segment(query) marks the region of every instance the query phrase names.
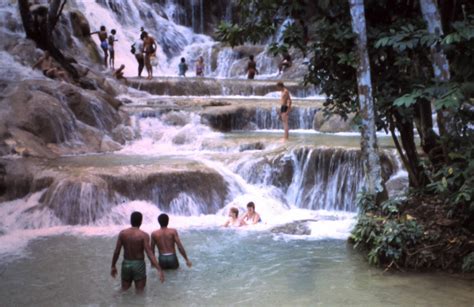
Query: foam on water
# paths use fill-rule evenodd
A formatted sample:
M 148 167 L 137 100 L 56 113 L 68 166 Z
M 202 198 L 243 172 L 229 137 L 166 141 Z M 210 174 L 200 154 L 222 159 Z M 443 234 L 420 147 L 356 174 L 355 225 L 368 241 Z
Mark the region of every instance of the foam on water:
M 25 198 L 3 203 L 0 207 L 0 214 L 3 218 L 0 222 L 0 258 L 17 257 L 26 256 L 25 249 L 30 241 L 44 237 L 65 234 L 91 236 L 116 236 L 120 230 L 129 227 L 130 214 L 135 211 L 140 211 L 144 218 L 141 229 L 149 233 L 158 228 L 157 216 L 163 212 L 156 205 L 150 202 L 137 200 L 123 203 L 112 208 L 111 211 L 91 225 L 82 225 L 74 226 L 64 225 L 48 208 L 41 208 L 39 201 L 44 191 L 35 193 Z M 259 224 L 241 227 L 235 230 L 246 232 L 251 231 L 269 231 L 272 227 L 301 220 L 316 220 L 309 224 L 312 231 L 309 236 L 291 236 L 287 238 L 298 239 L 347 239 L 353 224 L 355 213 L 319 210 L 319 211 L 300 209 L 289 206 L 277 199 L 271 197 L 271 193 L 262 189 L 249 187 L 249 191 L 234 198 L 223 208 L 215 214 L 207 215 L 196 213 L 190 216 L 174 215 L 170 214 L 170 227 L 181 229 L 219 228 L 225 230 L 222 226 L 227 219 L 228 212 L 230 207 L 238 207 L 241 215 L 245 212 L 246 204 L 250 201 L 254 201 L 263 221 Z

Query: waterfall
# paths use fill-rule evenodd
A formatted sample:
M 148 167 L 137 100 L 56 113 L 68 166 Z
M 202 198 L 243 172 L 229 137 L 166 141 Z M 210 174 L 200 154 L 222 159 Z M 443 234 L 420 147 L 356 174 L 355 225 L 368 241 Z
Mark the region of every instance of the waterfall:
M 312 108 L 310 107 L 306 108 L 294 107 L 290 114 L 289 123 L 290 129 L 295 129 L 314 130 L 314 124 L 315 116 L 318 111 L 318 108 Z M 271 110 L 267 109 L 260 108 L 256 108 L 255 119 L 255 123 L 258 129 L 282 129 L 283 127 L 279 115 L 277 107 L 272 107 Z
M 243 69 L 235 71 L 228 68 L 234 65 L 243 65 L 241 61 L 248 56 L 244 54 L 237 54 L 229 47 L 221 47 L 213 50 L 217 44 L 211 37 L 204 34 L 206 29 L 206 2 L 202 0 L 191 0 L 189 4 L 183 5 L 176 1 L 168 0 L 162 4 L 139 0 L 95 1 L 83 1 L 73 0 L 70 5 L 71 9 L 79 9 L 87 18 L 93 31 L 98 30 L 102 24 L 109 30 L 116 29 L 118 40 L 115 45 L 116 61 L 116 66 L 125 64 L 125 75 L 136 76 L 137 63 L 135 57 L 130 51 L 130 46 L 139 39 L 140 27 L 144 27 L 147 32 L 155 38 L 158 45 L 156 56 L 156 61 L 153 61 L 155 76 L 177 76 L 177 69 L 180 60 L 183 56 L 190 65 L 189 76 L 193 76 L 193 64 L 199 56 L 205 57 L 205 76 L 216 77 L 247 77 Z M 261 48 L 255 55 L 261 72 L 260 78 L 272 77 L 278 70 L 272 56 L 265 50 Z M 227 3 L 221 17 L 226 19 L 224 15 L 232 13 L 232 3 Z M 101 54 L 98 37 L 94 34 L 93 38 L 97 45 L 97 51 Z M 237 55 L 229 59 L 227 55 L 233 53 Z M 191 16 L 190 25 L 185 22 Z
M 289 153 L 264 159 L 248 160 L 236 164 L 235 168 L 242 177 L 254 184 L 273 185 L 283 190 L 288 203 L 300 208 L 315 210 L 331 210 L 356 211 L 355 202 L 356 195 L 360 190 L 364 182 L 363 167 L 360 150 L 339 148 L 307 148 L 293 148 Z

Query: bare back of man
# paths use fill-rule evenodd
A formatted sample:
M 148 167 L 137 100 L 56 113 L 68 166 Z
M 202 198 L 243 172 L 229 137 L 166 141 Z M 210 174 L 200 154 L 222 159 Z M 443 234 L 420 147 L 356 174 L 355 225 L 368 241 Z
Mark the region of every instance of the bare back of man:
M 144 259 L 144 253 L 146 253 L 153 266 L 157 269 L 160 276 L 160 279 L 163 283 L 164 279 L 163 273 L 152 252 L 150 246 L 150 239 L 148 234 L 139 229 L 141 222 L 141 216 L 137 227 L 132 221 L 132 227 L 131 227 L 120 232 L 117 241 L 112 261 L 111 274 L 114 278 L 117 274 L 116 264 L 122 248 L 124 249 L 124 258 L 122 263 L 121 276 L 121 281 L 122 291 L 128 290 L 134 281 L 137 293 L 142 293 L 146 285 L 146 267 Z
M 176 245 L 179 251 L 185 260 L 188 267 L 191 267 L 192 265 L 188 258 L 183 245 L 179 237 L 178 233 L 176 229 L 167 227 L 169 218 L 166 214 L 162 214 L 158 219 L 160 223 L 161 228 L 153 232 L 151 236 L 152 240 L 151 244 L 151 248 L 153 253 L 155 252 L 155 246 L 157 246 L 159 254 L 158 260 L 162 269 L 176 269 L 180 266 L 176 255 Z

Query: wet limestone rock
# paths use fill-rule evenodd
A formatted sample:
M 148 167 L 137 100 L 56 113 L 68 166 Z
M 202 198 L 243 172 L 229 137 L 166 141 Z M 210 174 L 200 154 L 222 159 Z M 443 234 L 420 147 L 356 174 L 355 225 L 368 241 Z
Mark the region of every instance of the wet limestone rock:
M 120 104 L 118 100 L 109 97 L 100 91 L 88 91 L 67 83 L 50 80 L 29 80 L 27 81 L 7 83 L 0 101 L 0 146 L 5 154 L 12 152 L 25 156 L 33 156 L 51 158 L 58 155 L 93 152 L 107 152 L 121 148 L 120 143 L 129 138 L 129 134 L 124 127 L 121 132 L 114 131 L 118 125 L 126 126 L 130 122 L 128 116 L 117 109 Z
M 270 231 L 273 233 L 279 234 L 298 235 L 309 235 L 311 234 L 311 230 L 309 226 L 308 225 L 308 220 L 303 220 L 305 221 L 297 221 L 280 226 L 275 227 Z

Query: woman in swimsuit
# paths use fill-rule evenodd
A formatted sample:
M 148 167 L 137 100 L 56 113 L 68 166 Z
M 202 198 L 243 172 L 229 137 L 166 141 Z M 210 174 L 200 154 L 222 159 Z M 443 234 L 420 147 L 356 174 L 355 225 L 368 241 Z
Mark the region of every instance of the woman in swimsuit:
M 242 224 L 241 220 L 238 219 L 239 210 L 237 208 L 233 207 L 231 207 L 229 213 L 229 218 L 227 222 L 222 226 L 227 227 L 238 227 L 242 226 Z
M 196 63 L 195 69 L 196 67 L 196 76 L 203 76 L 204 74 L 204 60 L 202 56 L 201 55 Z
M 261 220 L 260 216 L 255 210 L 255 205 L 253 202 L 249 202 L 247 205 L 247 211 L 242 218 L 244 225 L 250 225 L 259 223 Z

